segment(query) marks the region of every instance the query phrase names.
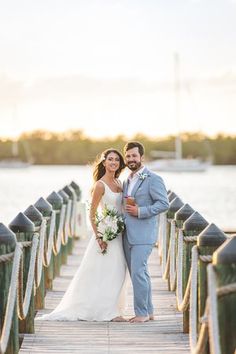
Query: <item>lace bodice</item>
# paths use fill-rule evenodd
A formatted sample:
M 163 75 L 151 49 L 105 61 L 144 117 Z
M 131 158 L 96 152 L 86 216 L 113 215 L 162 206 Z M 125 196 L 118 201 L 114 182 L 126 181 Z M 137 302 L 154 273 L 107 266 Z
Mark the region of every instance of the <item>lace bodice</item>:
M 101 181 L 103 184 L 105 188 L 105 191 L 103 196 L 100 202 L 100 207 L 104 209 L 105 205 L 109 207 L 109 206 L 115 208 L 120 214 L 122 211 L 122 192 L 113 192 L 107 184 L 103 181 Z

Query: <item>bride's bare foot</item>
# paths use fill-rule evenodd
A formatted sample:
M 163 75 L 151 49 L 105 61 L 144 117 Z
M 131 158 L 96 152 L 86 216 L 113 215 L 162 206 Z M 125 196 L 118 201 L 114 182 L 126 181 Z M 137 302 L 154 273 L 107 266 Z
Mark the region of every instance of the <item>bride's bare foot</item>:
M 155 319 L 153 314 L 150 314 L 149 316 L 149 320 L 153 321 Z
M 128 321 L 131 323 L 143 323 L 149 321 L 149 316 L 136 316 L 132 318 Z
M 121 316 L 117 316 L 119 317 L 116 317 L 110 321 L 114 322 L 127 322 L 127 320 Z

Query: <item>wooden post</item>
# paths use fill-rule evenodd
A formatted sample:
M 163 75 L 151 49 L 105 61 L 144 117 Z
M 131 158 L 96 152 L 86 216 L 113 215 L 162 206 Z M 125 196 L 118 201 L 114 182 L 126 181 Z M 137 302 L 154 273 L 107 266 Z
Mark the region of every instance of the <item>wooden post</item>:
M 175 197 L 170 203 L 169 210 L 168 208 L 167 215 L 167 235 L 166 248 L 167 254 L 168 256 L 168 252 L 170 244 L 170 239 L 171 221 L 175 218 L 175 214 L 184 204 L 180 198 L 179 197 Z M 171 290 L 170 281 L 170 276 L 168 276 L 168 288 L 169 292 Z M 176 236 L 175 234 L 175 238 L 176 240 Z
M 45 295 L 45 284 L 44 269 L 42 269 L 40 284 L 36 290 L 35 299 L 35 310 L 42 309 L 45 307 L 45 303 L 44 299 Z M 24 212 L 25 215 L 34 223 L 35 227 L 35 231 L 39 233 L 43 218 L 42 214 L 32 205 L 30 205 Z
M 234 354 L 236 346 L 236 335 L 235 337 L 236 329 L 236 292 L 234 292 L 218 297 L 218 317 L 221 352 L 223 354 Z M 228 285 L 236 282 L 236 235 L 233 236 L 224 243 L 214 252 L 213 257 L 213 264 L 215 268 L 217 276 L 217 287 L 219 288 L 225 285 Z
M 60 212 L 63 204 L 63 200 L 61 196 L 57 193 L 54 191 L 47 197 L 47 201 L 52 205 L 53 210 L 57 211 L 56 212 L 56 218 L 55 233 L 56 237 L 55 237 L 57 240 L 59 227 L 60 219 Z M 59 252 L 56 250 L 58 252 L 57 255 L 55 251 L 54 252 L 54 276 L 58 276 L 60 275 L 61 259 L 61 252 Z M 61 237 L 61 235 L 58 236 Z
M 184 222 L 183 227 L 184 242 L 183 247 L 183 293 L 184 295 L 187 286 L 191 265 L 191 251 L 193 246 L 196 245 L 196 241 L 192 240 L 191 242 L 188 238 L 190 236 L 197 236 L 200 232 L 204 230 L 209 223 L 196 211 Z M 189 306 L 183 313 L 183 332 L 188 334 L 189 330 Z
M 62 264 L 66 264 L 67 262 L 68 251 L 66 243 L 64 246 L 62 243 L 61 256 L 61 260 Z M 63 201 L 63 205 L 64 204 L 67 206 L 69 200 L 69 196 L 62 190 L 59 190 L 58 194 L 62 197 Z M 65 226 L 66 216 L 65 218 L 63 230 L 64 230 L 64 238 L 66 238 L 65 231 L 66 233 Z
M 64 187 L 63 190 L 69 197 L 72 201 L 71 216 L 72 219 L 73 215 L 73 196 L 74 190 L 68 185 Z M 70 226 L 70 234 L 68 240 L 68 244 L 67 248 L 68 250 L 68 254 L 72 254 L 74 239 L 73 230 Z M 71 226 L 71 222 L 70 220 L 70 224 Z
M 9 228 L 15 233 L 18 242 L 32 241 L 34 232 L 35 232 L 35 227 L 33 223 L 23 213 L 19 213 L 9 225 Z M 25 319 L 19 320 L 19 333 L 34 333 L 34 318 L 35 314 L 34 293 L 34 286 L 33 284 L 31 291 L 30 303 L 27 315 L 26 315 Z M 30 268 L 31 251 L 32 247 L 30 246 L 28 247 L 23 247 L 23 287 L 22 291 L 23 293 L 23 297 L 25 297 L 25 294 L 28 276 L 29 266 Z
M 215 224 L 212 223 L 206 227 L 199 235 L 197 243 L 199 251 L 199 261 L 198 284 L 198 329 L 200 325 L 200 320 L 204 313 L 206 303 L 207 295 L 207 274 L 206 269 L 209 262 L 200 257 L 203 256 L 212 256 L 214 251 L 223 243 L 226 241 L 227 237 Z
M 10 261 L 0 262 L 0 327 L 2 333 L 3 324 L 6 311 L 6 308 L 9 290 L 11 278 L 12 268 L 12 260 Z M 14 252 L 16 244 L 16 237 L 14 233 L 4 225 L 5 224 L 0 223 L 0 255 L 8 254 Z M 19 349 L 19 337 L 18 318 L 17 314 L 16 303 L 15 305 L 12 321 L 11 329 L 7 347 L 5 354 L 13 354 L 18 353 Z
M 207 295 L 208 295 L 207 291 L 208 287 L 207 280 L 207 265 L 211 262 L 206 260 L 205 256 L 212 256 L 213 252 L 226 240 L 226 236 L 215 224 L 211 223 L 199 234 L 197 242 L 199 254 L 198 285 L 198 308 L 197 327 L 199 333 L 201 326 L 201 319 L 204 314 L 205 310 Z M 209 342 L 208 342 L 202 354 L 205 354 L 209 353 Z
M 43 198 L 41 196 L 34 205 L 39 211 L 43 216 L 47 218 L 47 230 L 46 232 L 47 238 L 45 241 L 46 245 L 48 239 L 50 227 L 50 223 L 52 211 L 52 207 L 50 203 Z M 46 289 L 52 289 L 52 285 L 54 276 L 53 268 L 54 268 L 53 264 L 54 262 L 53 251 L 52 253 L 50 263 L 48 267 L 45 267 L 45 285 Z

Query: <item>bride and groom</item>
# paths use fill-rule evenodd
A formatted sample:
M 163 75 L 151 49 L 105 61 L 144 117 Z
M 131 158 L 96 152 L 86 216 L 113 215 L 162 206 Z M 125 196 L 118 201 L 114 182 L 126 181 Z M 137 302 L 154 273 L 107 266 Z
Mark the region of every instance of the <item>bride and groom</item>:
M 127 265 L 133 286 L 134 306 L 135 315 L 129 322 L 145 322 L 153 318 L 154 312 L 152 301 L 151 284 L 147 266 L 147 262 L 157 238 L 157 215 L 167 210 L 169 205 L 165 185 L 160 177 L 146 168 L 143 164 L 144 154 L 144 146 L 138 142 L 128 142 L 124 148 L 124 159 L 120 152 L 113 148 L 105 150 L 96 162 L 93 173 L 94 182 L 90 212 L 90 220 L 94 232 L 85 252 L 82 262 L 61 301 L 54 311 L 39 318 L 39 320 L 58 320 L 73 321 L 77 320 L 94 321 L 127 321 L 122 317 L 124 308 L 124 291 Z M 103 241 L 99 234 L 96 219 L 97 211 L 108 207 L 114 208 L 119 214 L 123 214 L 125 229 L 123 234 L 108 242 Z M 126 181 L 122 184 L 119 178 L 120 173 L 127 166 L 131 172 Z M 133 198 L 133 203 L 126 202 L 128 196 Z

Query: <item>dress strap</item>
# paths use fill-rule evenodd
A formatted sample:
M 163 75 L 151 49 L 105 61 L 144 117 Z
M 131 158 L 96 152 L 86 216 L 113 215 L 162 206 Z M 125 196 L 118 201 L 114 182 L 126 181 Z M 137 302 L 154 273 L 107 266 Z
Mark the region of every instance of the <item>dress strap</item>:
M 105 187 L 106 189 L 107 185 L 104 181 L 100 179 L 99 182 L 103 182 L 102 183 Z

